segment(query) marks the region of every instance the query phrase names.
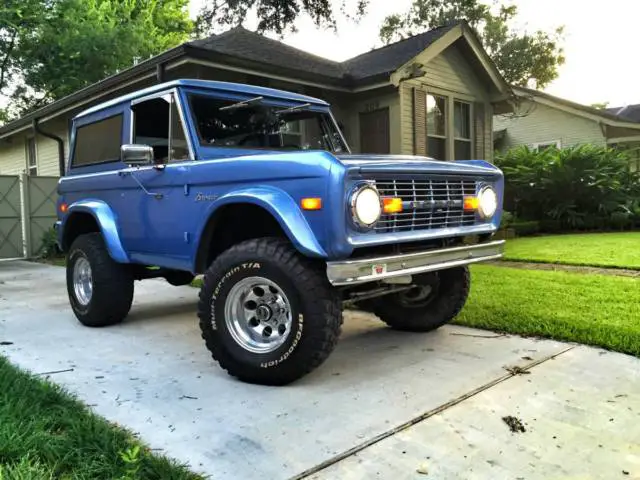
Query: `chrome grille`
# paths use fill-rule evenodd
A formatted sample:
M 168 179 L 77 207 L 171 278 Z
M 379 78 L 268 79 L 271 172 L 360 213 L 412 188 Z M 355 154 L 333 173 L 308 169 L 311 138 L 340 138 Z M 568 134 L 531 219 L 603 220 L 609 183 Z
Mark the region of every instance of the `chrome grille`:
M 375 227 L 375 231 L 382 233 L 470 226 L 476 224 L 476 214 L 472 212 L 465 212 L 463 208 L 464 196 L 476 195 L 476 180 L 449 178 L 433 177 L 429 179 L 389 179 L 377 178 L 373 179 L 382 197 L 398 197 L 403 199 L 403 212 L 394 214 L 383 214 Z

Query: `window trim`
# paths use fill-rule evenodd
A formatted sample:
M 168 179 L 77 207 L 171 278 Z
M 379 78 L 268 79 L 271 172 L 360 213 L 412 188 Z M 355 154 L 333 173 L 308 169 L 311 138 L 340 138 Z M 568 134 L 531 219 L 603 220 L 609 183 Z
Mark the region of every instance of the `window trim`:
M 175 87 L 170 89 L 160 91 L 132 100 L 129 106 L 130 120 L 129 143 L 133 143 L 134 137 L 135 114 L 133 107 L 138 104 L 157 98 L 161 98 L 167 95 L 171 96 L 172 102 L 170 105 L 170 109 L 173 102 L 175 102 L 187 143 L 189 152 L 189 159 L 172 162 L 168 161 L 167 165 L 197 160 L 195 148 L 192 141 L 191 134 L 186 118 L 186 113 L 183 107 L 182 99 L 177 88 Z M 169 136 L 168 140 L 170 143 L 171 131 L 171 118 L 169 118 Z
M 474 157 L 476 141 L 475 134 L 475 114 L 474 103 L 479 100 L 470 95 L 439 88 L 433 88 L 429 86 L 423 86 L 426 96 L 431 95 L 445 98 L 446 104 L 446 115 L 445 136 L 437 135 L 430 135 L 428 129 L 426 137 L 427 143 L 429 137 L 445 139 L 445 161 L 455 161 L 455 141 L 464 141 L 470 144 L 471 157 Z M 465 103 L 469 105 L 469 115 L 470 139 L 460 138 L 455 136 L 455 121 L 454 123 L 455 102 Z M 427 148 L 427 154 L 429 157 L 430 153 Z M 425 102 L 425 116 L 427 115 Z
M 430 137 L 443 139 L 447 139 L 448 133 L 449 107 L 448 103 L 448 98 L 446 95 L 428 92 L 427 90 L 426 95 L 427 100 L 429 96 L 439 97 L 445 100 L 445 113 L 444 123 L 445 135 L 435 134 L 430 134 L 428 127 L 428 111 L 426 101 L 425 102 L 425 119 L 427 130 L 427 138 Z
M 473 102 L 454 97 L 453 99 L 454 113 L 452 121 L 453 129 L 452 135 L 453 137 L 453 144 L 452 161 L 456 161 L 456 142 L 464 142 L 469 144 L 469 148 L 470 156 L 467 160 L 473 159 L 475 157 L 474 152 L 474 148 L 475 144 L 474 139 L 475 130 L 474 117 L 474 107 Z M 469 138 L 459 137 L 455 135 L 455 104 L 458 103 L 468 105 L 469 109 L 468 111 L 469 129 Z
M 449 119 L 450 115 L 449 96 L 440 93 L 436 93 L 428 90 L 425 93 L 425 118 L 426 140 L 425 145 L 427 152 L 427 156 L 431 156 L 433 154 L 429 152 L 429 139 L 432 138 L 442 140 L 444 140 L 444 157 L 443 161 L 447 161 L 450 155 L 449 134 Z M 438 134 L 429 134 L 428 116 L 429 114 L 427 105 L 429 96 L 436 97 L 444 100 L 444 135 Z
M 453 123 L 454 127 L 453 132 L 454 140 L 472 142 L 473 140 L 473 126 L 474 128 L 473 121 L 473 103 L 467 101 L 454 98 L 453 105 L 454 103 L 454 121 Z M 469 106 L 469 138 L 455 136 L 455 103 L 465 104 Z
M 539 152 L 541 147 L 555 146 L 556 148 L 561 149 L 562 147 L 562 142 L 559 138 L 555 140 L 545 141 L 532 143 L 531 145 L 531 149 L 536 152 Z
M 97 120 L 88 122 L 75 128 L 73 150 L 71 160 L 69 166 L 70 169 L 90 167 L 97 165 L 102 165 L 112 163 L 116 163 L 121 161 L 121 157 L 119 154 L 117 158 L 104 160 L 97 162 L 86 163 L 81 165 L 76 164 L 77 157 L 78 133 L 83 128 L 103 122 L 117 117 L 121 117 L 120 137 L 119 141 L 122 146 L 122 140 L 125 124 L 124 112 L 120 111 Z
M 26 173 L 30 176 L 37 176 L 39 167 L 38 156 L 37 140 L 34 135 L 30 135 L 25 138 L 25 153 Z M 29 142 L 33 140 L 34 150 L 33 148 L 34 154 L 34 160 L 35 164 L 33 165 L 30 164 L 29 151 Z M 35 169 L 35 174 L 31 173 L 32 169 Z

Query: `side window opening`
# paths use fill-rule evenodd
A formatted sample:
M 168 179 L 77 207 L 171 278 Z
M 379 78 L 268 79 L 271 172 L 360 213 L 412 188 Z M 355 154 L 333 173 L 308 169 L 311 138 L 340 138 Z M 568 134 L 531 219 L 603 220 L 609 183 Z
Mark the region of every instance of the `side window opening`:
M 133 137 L 133 143 L 148 145 L 153 148 L 156 162 L 167 163 L 189 160 L 189 151 L 185 133 L 174 96 L 170 94 L 147 100 L 132 106 L 134 114 Z
M 77 128 L 73 156 L 72 166 L 75 167 L 118 161 L 120 158 L 120 150 L 122 139 L 123 115 L 119 114 L 114 116 L 90 123 Z

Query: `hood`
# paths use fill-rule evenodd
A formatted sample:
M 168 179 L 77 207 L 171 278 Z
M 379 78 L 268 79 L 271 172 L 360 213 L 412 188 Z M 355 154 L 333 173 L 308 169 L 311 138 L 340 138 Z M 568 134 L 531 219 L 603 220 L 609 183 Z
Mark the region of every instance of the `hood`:
M 383 173 L 387 172 L 404 173 L 437 173 L 501 175 L 501 171 L 494 165 L 483 160 L 445 161 L 436 160 L 432 158 L 422 156 L 400 155 L 356 154 L 336 155 L 339 161 L 348 168 L 350 172 L 367 173 Z

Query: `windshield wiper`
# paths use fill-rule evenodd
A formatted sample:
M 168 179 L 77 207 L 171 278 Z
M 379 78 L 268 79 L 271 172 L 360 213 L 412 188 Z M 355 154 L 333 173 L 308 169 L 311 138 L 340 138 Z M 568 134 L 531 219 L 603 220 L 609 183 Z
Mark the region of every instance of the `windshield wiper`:
M 313 104 L 309 103 L 304 103 L 306 104 L 302 104 L 288 108 L 279 110 L 275 112 L 278 115 L 289 113 L 299 110 L 308 108 Z
M 237 109 L 246 107 L 263 100 L 263 96 L 258 96 L 260 97 L 257 97 L 242 101 L 235 103 L 231 105 L 225 106 L 219 108 L 219 111 Z

